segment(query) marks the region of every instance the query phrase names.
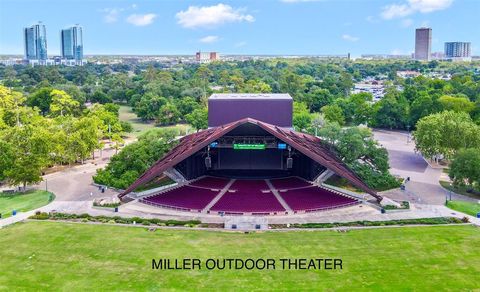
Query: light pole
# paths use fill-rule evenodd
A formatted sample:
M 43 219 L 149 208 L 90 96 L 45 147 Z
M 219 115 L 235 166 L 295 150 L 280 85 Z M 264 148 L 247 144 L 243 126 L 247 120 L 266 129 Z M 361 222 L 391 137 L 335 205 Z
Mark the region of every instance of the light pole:
M 410 133 L 409 128 L 410 130 L 410 125 L 408 125 L 406 126 L 407 130 L 408 133 L 406 134 L 408 135 L 407 138 L 407 144 L 411 143 L 410 142 Z

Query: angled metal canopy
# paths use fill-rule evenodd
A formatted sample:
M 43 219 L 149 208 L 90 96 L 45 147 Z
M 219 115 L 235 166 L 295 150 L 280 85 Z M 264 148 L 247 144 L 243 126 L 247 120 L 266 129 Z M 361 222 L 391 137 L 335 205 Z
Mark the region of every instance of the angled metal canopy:
M 376 198 L 379 201 L 383 198 L 370 188 L 349 168 L 334 154 L 323 144 L 322 140 L 314 136 L 279 127 L 250 118 L 246 118 L 218 127 L 212 128 L 188 135 L 180 139 L 178 144 L 172 150 L 159 160 L 136 180 L 129 188 L 119 195 L 120 199 L 141 185 L 160 175 L 169 168 L 173 167 L 185 159 L 206 147 L 212 142 L 225 135 L 239 126 L 247 123 L 251 123 L 257 125 L 272 135 L 288 144 L 298 151 L 342 177 L 346 179 L 355 186 Z

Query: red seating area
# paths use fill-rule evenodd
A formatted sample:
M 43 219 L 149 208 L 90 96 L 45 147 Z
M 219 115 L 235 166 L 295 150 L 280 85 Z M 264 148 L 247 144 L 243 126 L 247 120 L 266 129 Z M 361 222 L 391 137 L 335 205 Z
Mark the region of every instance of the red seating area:
M 334 208 L 356 204 L 358 202 L 351 198 L 347 197 L 337 194 L 332 191 L 323 188 L 317 187 L 311 187 L 307 188 L 298 189 L 280 193 L 280 194 L 287 204 L 295 211 L 314 211 Z
M 286 177 L 288 178 L 272 179 L 270 180 L 272 184 L 277 190 L 292 189 L 306 187 L 312 186 L 312 184 L 304 180 L 297 177 Z
M 271 191 L 265 180 L 235 180 L 228 190 L 209 210 L 215 212 L 224 212 L 228 214 L 242 214 L 246 213 L 263 214 L 284 213 L 285 209 Z M 282 190 L 279 194 L 293 211 L 297 212 L 302 211 L 309 212 L 335 208 L 356 204 L 358 201 L 324 188 L 313 186 L 308 182 L 296 177 L 288 177 L 290 178 L 274 179 L 270 180 L 275 189 Z M 186 185 L 155 195 L 142 199 L 143 203 L 174 209 L 188 211 L 201 211 L 217 196 L 230 180 L 225 178 L 205 177 L 188 185 Z
M 164 207 L 176 209 L 187 210 L 196 210 L 200 211 L 208 205 L 218 193 L 218 191 L 214 191 L 207 189 L 200 188 L 187 186 L 184 186 L 168 191 L 164 193 L 142 199 L 147 203 Z
M 230 180 L 230 179 L 215 177 L 206 176 L 198 180 L 193 182 L 190 184 L 191 186 L 207 188 L 216 189 L 223 189 L 227 184 Z
M 227 192 L 222 197 L 210 210 L 218 212 L 221 211 L 229 213 L 268 213 L 285 211 L 281 204 L 271 192 L 263 193 L 262 190 L 270 190 L 264 180 L 236 180 L 229 189 L 236 192 Z

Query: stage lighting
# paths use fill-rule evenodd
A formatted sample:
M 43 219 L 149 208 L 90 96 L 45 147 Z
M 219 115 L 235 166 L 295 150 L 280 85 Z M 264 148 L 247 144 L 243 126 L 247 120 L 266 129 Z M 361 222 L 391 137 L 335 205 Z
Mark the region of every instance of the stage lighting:
M 293 165 L 293 158 L 289 157 L 286 162 L 287 169 L 291 169 Z
M 206 157 L 205 160 L 205 164 L 206 168 L 211 168 L 211 159 L 210 157 Z

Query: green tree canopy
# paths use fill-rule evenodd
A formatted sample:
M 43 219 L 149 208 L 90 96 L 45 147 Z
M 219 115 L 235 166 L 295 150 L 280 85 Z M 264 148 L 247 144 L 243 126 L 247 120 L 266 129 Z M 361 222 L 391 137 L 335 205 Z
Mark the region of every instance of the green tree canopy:
M 440 113 L 430 115 L 419 120 L 416 126 L 416 131 L 414 131 L 414 136 L 417 150 L 427 157 L 432 157 L 436 155 L 442 155 L 449 160 L 460 148 L 471 148 L 480 147 L 480 126 L 476 125 L 468 114 L 464 112 L 445 111 Z
M 480 148 L 471 148 L 467 149 L 460 149 L 453 157 L 452 162 L 450 165 L 449 175 L 455 185 L 460 186 L 467 186 L 473 189 L 480 191 Z

